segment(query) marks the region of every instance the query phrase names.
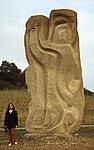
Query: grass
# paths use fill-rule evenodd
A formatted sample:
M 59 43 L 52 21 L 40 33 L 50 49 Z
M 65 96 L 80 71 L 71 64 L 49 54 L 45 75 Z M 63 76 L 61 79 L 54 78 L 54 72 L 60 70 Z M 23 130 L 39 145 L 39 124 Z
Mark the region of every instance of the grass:
M 86 138 L 94 138 L 94 127 L 81 127 L 78 133 L 81 137 Z
M 78 130 L 78 135 L 82 137 L 83 138 L 91 138 L 89 139 L 94 138 L 94 127 L 81 127 L 79 131 Z M 27 133 L 25 129 L 19 129 L 21 130 L 16 130 L 16 135 L 18 142 L 20 138 L 21 140 L 25 135 Z M 5 130 L 1 131 L 0 132 L 0 143 L 2 143 L 8 141 L 8 134 L 3 131 Z
M 26 132 L 25 128 L 24 130 L 19 129 L 21 130 L 16 130 L 16 135 L 18 141 L 20 139 L 23 138 L 26 133 Z M 0 142 L 8 141 L 8 134 L 3 131 L 5 130 L 1 131 L 0 132 Z
M 12 102 L 14 104 L 15 108 L 18 112 L 19 122 L 19 127 L 25 126 L 25 122 L 28 114 L 28 105 L 30 101 L 30 95 L 27 91 L 23 90 L 1 90 L 0 93 L 0 127 L 3 127 L 4 122 L 4 118 L 7 107 L 10 102 Z
M 92 96 L 85 96 L 85 107 L 84 116 L 84 120 L 83 124 L 94 124 L 94 95 Z
M 5 112 L 7 108 L 7 106 L 10 102 L 14 102 L 12 103 L 14 104 L 16 109 L 17 109 L 19 118 L 19 127 L 23 127 L 25 126 L 25 122 L 28 114 L 28 105 L 30 101 L 30 94 L 26 91 L 28 90 L 0 90 L 0 127 L 3 127 Z M 85 112 L 83 124 L 94 124 L 94 95 L 92 96 L 85 96 Z

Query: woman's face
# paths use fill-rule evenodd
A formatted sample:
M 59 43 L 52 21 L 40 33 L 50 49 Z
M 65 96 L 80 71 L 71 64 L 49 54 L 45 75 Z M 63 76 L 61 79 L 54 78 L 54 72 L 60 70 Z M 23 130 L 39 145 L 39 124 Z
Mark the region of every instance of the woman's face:
M 9 107 L 10 110 L 14 109 L 13 108 L 13 104 L 10 104 Z

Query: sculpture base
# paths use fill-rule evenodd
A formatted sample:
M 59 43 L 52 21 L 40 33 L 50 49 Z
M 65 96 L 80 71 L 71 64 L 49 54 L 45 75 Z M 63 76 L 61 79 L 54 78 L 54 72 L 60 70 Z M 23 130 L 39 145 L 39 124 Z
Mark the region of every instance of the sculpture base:
M 45 139 L 45 138 L 49 139 L 53 138 L 57 138 L 61 137 L 64 138 L 72 136 L 71 134 L 66 134 L 68 133 L 64 134 L 36 134 L 38 133 L 34 134 L 27 133 L 26 135 L 25 133 L 25 136 L 28 140 L 37 139 L 35 138 L 39 139 L 43 139 L 41 138 Z
M 32 147 L 34 144 L 34 147 L 44 146 L 48 146 L 48 150 L 49 148 L 49 146 L 62 146 L 60 145 L 67 147 L 65 146 L 70 146 L 74 144 L 75 145 L 77 145 L 83 143 L 83 138 L 80 138 L 82 137 L 78 135 L 80 134 L 73 134 L 75 135 L 69 134 L 26 134 L 25 137 L 26 139 L 25 140 L 30 143 L 31 143 Z

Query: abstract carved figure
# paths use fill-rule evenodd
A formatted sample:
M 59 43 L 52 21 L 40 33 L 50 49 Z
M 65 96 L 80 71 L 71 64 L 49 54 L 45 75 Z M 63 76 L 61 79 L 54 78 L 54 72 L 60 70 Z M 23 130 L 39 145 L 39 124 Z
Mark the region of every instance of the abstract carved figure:
M 77 15 L 75 11 L 64 9 L 59 10 L 52 10 L 49 18 L 41 15 L 31 16 L 29 20 L 28 20 L 26 24 L 25 41 L 26 56 L 29 63 L 29 66 L 26 71 L 26 81 L 28 88 L 29 93 L 30 91 L 31 97 L 31 101 L 29 105 L 29 113 L 26 122 L 26 130 L 34 134 L 35 133 L 59 134 L 62 133 L 73 133 L 79 129 L 83 118 L 84 106 L 83 84 L 82 79 L 82 74 L 80 62 L 79 42 L 77 28 Z

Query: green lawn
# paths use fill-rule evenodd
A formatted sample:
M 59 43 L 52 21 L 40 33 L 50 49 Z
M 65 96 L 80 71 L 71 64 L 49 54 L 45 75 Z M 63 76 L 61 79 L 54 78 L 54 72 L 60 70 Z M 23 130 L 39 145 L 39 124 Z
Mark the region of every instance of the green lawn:
M 9 102 L 13 102 L 15 106 L 16 110 L 17 108 L 19 119 L 19 127 L 21 127 L 25 126 L 25 123 L 28 112 L 28 105 L 30 101 L 30 94 L 26 91 L 28 90 L 1 90 L 0 93 L 0 127 L 4 126 L 3 125 L 5 112 L 7 108 L 7 104 L 8 106 Z M 83 124 L 94 124 L 94 96 L 85 96 L 85 112 Z

